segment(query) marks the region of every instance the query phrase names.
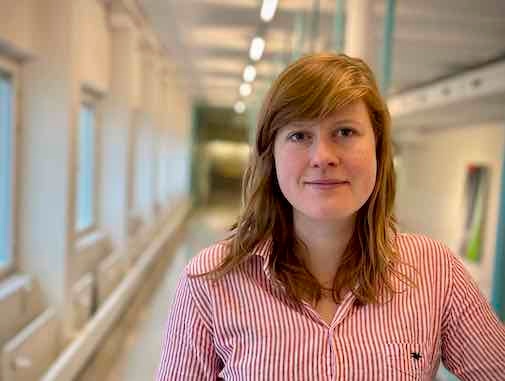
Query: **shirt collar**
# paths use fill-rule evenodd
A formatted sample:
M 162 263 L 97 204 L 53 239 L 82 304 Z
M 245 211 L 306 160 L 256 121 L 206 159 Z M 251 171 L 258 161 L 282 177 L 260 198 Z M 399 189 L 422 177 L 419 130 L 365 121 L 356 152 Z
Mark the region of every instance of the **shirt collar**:
M 252 253 L 252 257 L 258 257 L 262 262 L 262 268 L 265 275 L 270 282 L 273 286 L 278 288 L 284 292 L 286 292 L 286 288 L 284 284 L 278 280 L 274 278 L 269 265 L 269 261 L 272 251 L 273 239 L 269 237 L 257 245 L 256 249 Z
M 255 255 L 265 258 L 268 258 L 270 254 L 273 241 L 271 237 L 268 237 L 257 244 L 255 249 L 253 250 L 252 254 Z
M 270 277 L 271 276 L 268 264 L 271 253 L 273 241 L 271 238 L 268 238 L 263 241 L 259 243 L 253 251 L 251 256 L 256 256 L 261 258 L 263 261 L 263 269 L 266 274 Z
M 273 279 L 271 271 L 269 267 L 269 259 L 272 251 L 273 239 L 269 237 L 257 245 L 257 246 L 253 251 L 251 255 L 252 257 L 256 256 L 262 259 L 262 268 L 265 274 L 270 281 L 272 281 L 279 287 L 283 290 L 285 290 L 285 286 L 281 283 Z M 349 291 L 344 298 L 344 301 L 351 297 L 354 301 L 354 292 L 360 287 L 356 284 L 353 288 L 353 291 Z

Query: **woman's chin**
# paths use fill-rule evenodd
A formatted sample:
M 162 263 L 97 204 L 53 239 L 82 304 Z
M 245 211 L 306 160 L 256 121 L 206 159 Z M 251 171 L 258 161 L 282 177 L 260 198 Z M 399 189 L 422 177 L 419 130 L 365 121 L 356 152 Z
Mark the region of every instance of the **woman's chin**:
M 313 222 L 319 221 L 327 223 L 334 221 L 335 222 L 344 221 L 350 219 L 355 215 L 356 211 L 351 210 L 347 209 L 319 209 L 313 210 L 301 211 L 301 214 L 310 219 L 315 221 Z

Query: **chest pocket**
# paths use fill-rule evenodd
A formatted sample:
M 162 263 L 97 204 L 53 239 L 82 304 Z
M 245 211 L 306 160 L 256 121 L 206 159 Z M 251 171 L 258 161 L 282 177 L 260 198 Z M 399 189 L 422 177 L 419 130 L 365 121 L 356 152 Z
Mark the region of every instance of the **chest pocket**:
M 394 381 L 431 380 L 431 374 L 432 366 L 431 359 L 433 358 L 431 345 L 414 343 L 391 343 L 386 345 L 386 351 L 387 371 L 388 375 L 387 380 Z

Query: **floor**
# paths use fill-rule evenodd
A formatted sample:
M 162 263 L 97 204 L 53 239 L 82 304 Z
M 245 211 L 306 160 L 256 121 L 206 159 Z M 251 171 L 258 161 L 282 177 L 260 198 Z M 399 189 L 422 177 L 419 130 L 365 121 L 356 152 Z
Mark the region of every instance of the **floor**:
M 228 229 L 234 221 L 237 211 L 236 205 L 229 206 L 217 206 L 200 210 L 192 216 L 188 224 L 188 228 L 185 234 L 185 238 L 176 252 L 169 269 L 159 287 L 155 292 L 150 300 L 141 311 L 133 327 L 129 332 L 122 350 L 110 370 L 108 377 L 105 381 L 137 381 L 152 380 L 157 369 L 160 353 L 161 339 L 167 313 L 179 276 L 188 260 L 199 251 L 210 244 L 226 236 Z

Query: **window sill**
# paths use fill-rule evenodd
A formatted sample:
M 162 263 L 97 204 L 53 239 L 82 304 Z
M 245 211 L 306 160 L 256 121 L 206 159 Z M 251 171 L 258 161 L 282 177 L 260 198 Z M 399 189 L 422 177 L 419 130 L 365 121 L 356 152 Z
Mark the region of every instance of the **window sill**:
M 15 273 L 14 269 L 14 265 L 11 262 L 4 265 L 0 265 L 0 282 L 6 279 L 11 276 Z
M 75 242 L 75 251 L 77 254 L 88 251 L 88 250 L 96 245 L 101 241 L 106 239 L 107 235 L 105 232 L 98 230 L 91 229 L 78 235 Z

